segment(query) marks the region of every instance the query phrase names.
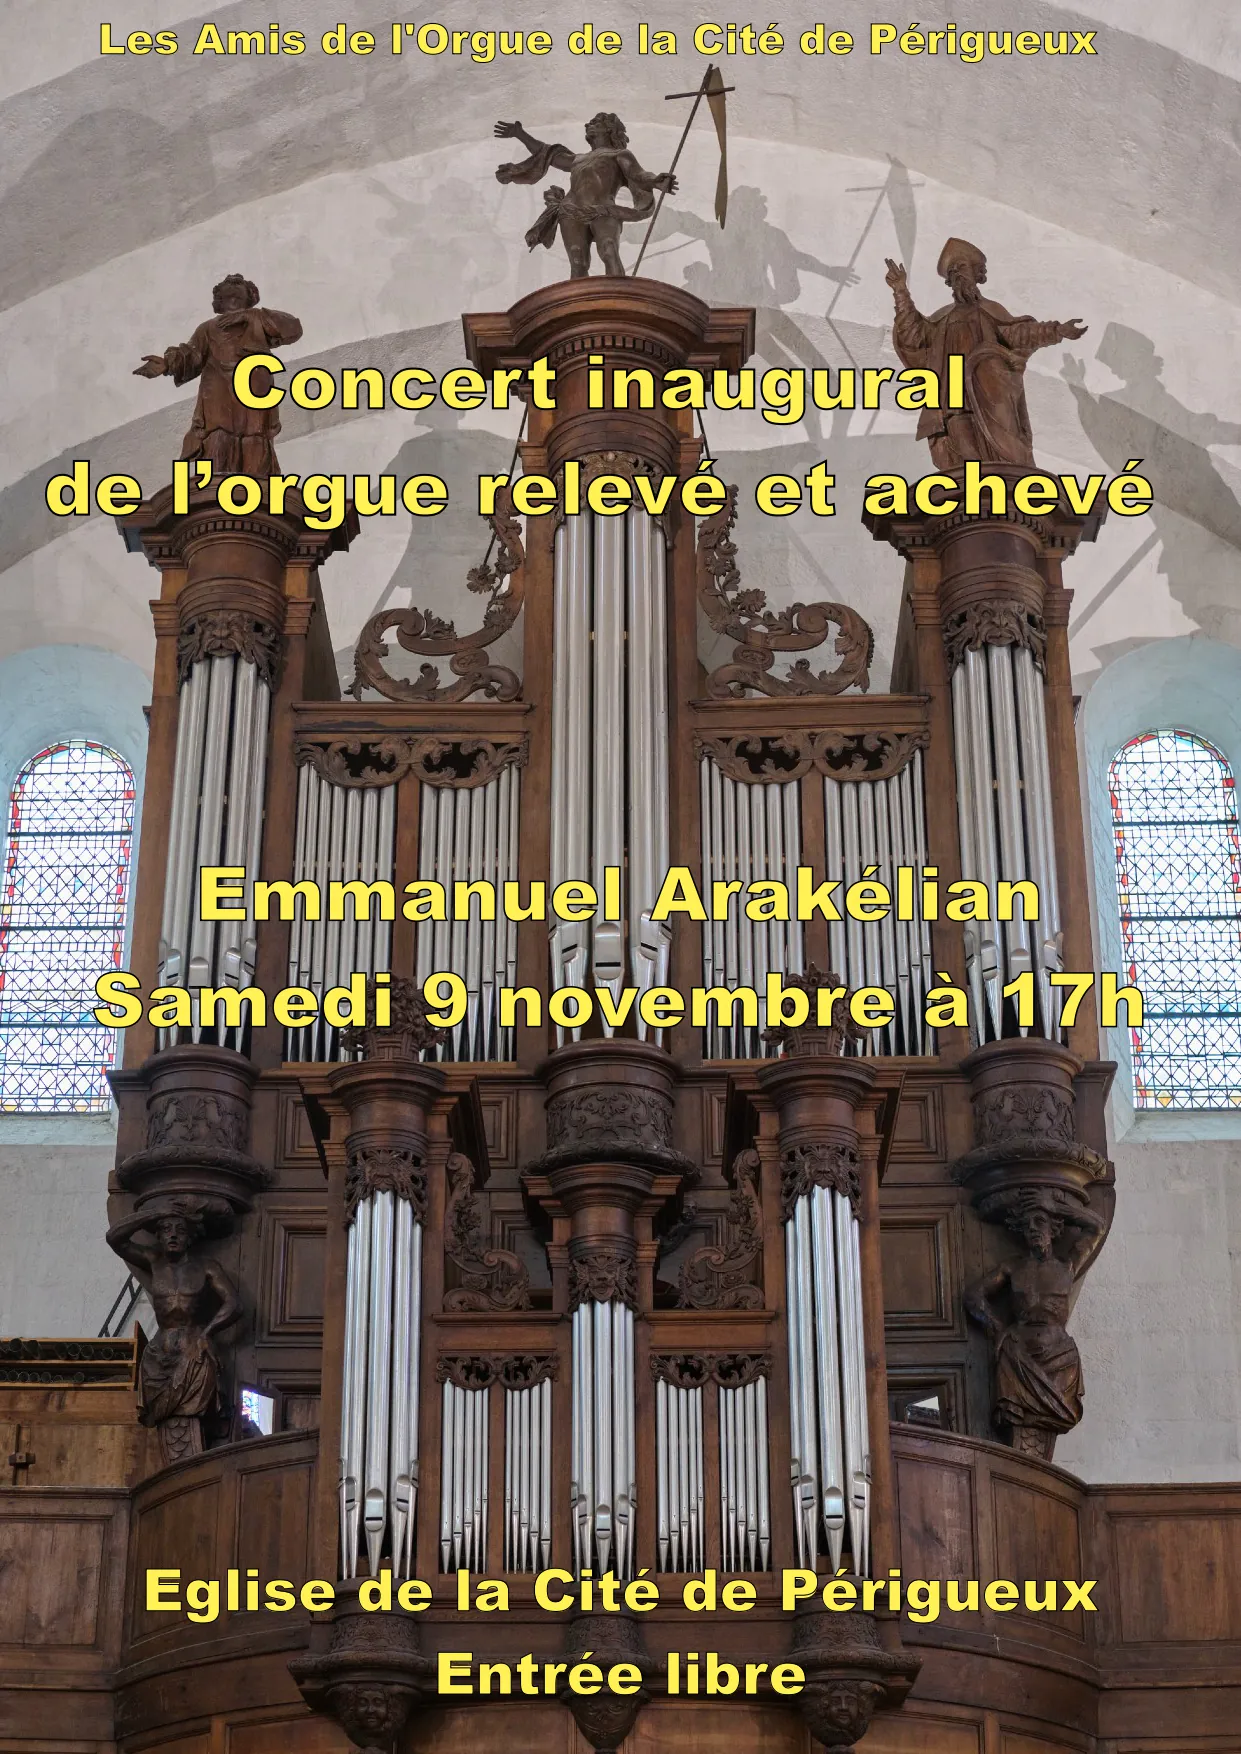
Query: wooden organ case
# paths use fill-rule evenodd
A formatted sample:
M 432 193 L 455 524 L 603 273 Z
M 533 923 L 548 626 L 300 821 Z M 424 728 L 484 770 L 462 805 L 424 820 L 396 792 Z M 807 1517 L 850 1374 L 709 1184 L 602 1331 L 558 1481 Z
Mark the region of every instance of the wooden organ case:
M 243 1316 L 219 1337 L 216 1405 L 156 1424 L 162 1448 L 130 1490 L 122 1599 L 106 1669 L 121 1750 L 499 1749 L 517 1738 L 598 1750 L 698 1746 L 1034 1753 L 1094 1749 L 1117 1615 L 947 1614 L 932 1623 L 823 1607 L 827 1578 L 1112 1577 L 1108 1506 L 1052 1463 L 1053 1441 L 1081 1412 L 1076 1353 L 1060 1322 L 994 1347 L 981 1319 L 1005 1262 L 1058 1269 L 1061 1306 L 1112 1215 L 1094 1002 L 1061 1031 L 1050 975 L 1092 966 L 1062 563 L 1095 525 L 1071 514 L 872 519 L 904 599 L 892 693 L 869 691 L 870 630 L 845 604 L 768 606 L 744 581 L 745 507 L 696 521 L 679 508 L 512 519 L 502 498 L 475 633 L 409 609 L 377 617 L 358 638 L 356 696 L 341 698 L 317 577 L 358 530 L 314 531 L 300 508 L 229 515 L 204 497 L 176 516 L 165 492 L 122 522 L 161 580 L 133 966 L 143 983 L 314 991 L 390 972 L 391 1026 L 221 1024 L 127 1031 L 112 1218 L 186 1204 L 190 1257 L 208 1251 L 237 1286 Z M 690 413 L 589 403 L 591 365 L 738 371 L 753 346 L 753 317 L 649 280 L 594 278 L 556 284 L 464 324 L 468 358 L 484 372 L 546 358 L 557 371 L 555 409 L 529 409 L 525 472 L 690 477 L 702 456 Z M 1037 924 L 903 920 L 651 917 L 670 866 L 712 883 L 894 879 L 898 865 L 953 881 L 1031 878 L 1045 903 Z M 550 1021 L 551 990 L 759 987 L 770 969 L 813 1003 L 822 984 L 889 987 L 897 1004 L 882 1029 L 853 1030 L 842 1009 L 794 1028 L 759 1013 L 668 1024 Z M 202 921 L 194 887 L 201 865 L 240 866 L 269 881 L 396 883 L 396 917 Z M 586 919 L 405 919 L 399 894 L 413 880 L 594 884 L 613 904 Z M 180 1567 L 183 1576 L 334 1579 L 331 1613 L 224 1611 L 200 1623 L 146 1606 L 145 1571 Z M 483 1662 L 633 1663 L 638 1694 L 542 1692 L 438 1695 L 435 1659 L 447 1649 Z M 535 1604 L 535 1576 L 547 1570 L 657 1584 L 653 1612 L 579 1605 L 554 1613 Z M 802 1664 L 803 1692 L 688 1693 L 688 1651 L 726 1664 Z M 749 1611 L 701 1614 L 682 1604 L 685 1581 L 708 1572 L 754 1585 Z M 359 1590 L 385 1573 L 431 1584 L 423 1611 L 366 1612 Z M 440 968 L 462 976 L 467 1008 L 453 1027 L 433 1027 L 418 990 Z M 229 1413 L 244 1383 L 273 1399 L 274 1433 L 248 1437 Z M 508 1611 L 458 1610 L 459 1574 L 504 1582 Z M 971 1023 L 928 1027 L 929 994 L 949 984 L 969 994 Z M 818 1593 L 786 1612 L 779 1580 L 792 1567 L 819 1573 Z M 1034 1022 L 1020 1023 L 1002 988 L 1028 972 Z M 542 1022 L 500 1008 L 512 987 L 542 997 Z M 389 639 L 417 655 L 417 676 L 392 666 Z M 1221 1685 L 1205 1643 L 1188 1660 Z

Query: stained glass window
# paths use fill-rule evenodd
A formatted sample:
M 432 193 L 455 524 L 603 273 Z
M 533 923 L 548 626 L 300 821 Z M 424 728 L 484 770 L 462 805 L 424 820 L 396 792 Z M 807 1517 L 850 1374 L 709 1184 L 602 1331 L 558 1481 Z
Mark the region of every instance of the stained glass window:
M 1134 738 L 1115 756 L 1109 775 L 1126 980 L 1144 993 L 1144 1022 L 1131 1030 L 1136 1106 L 1146 1108 L 1241 1108 L 1241 848 L 1234 777 L 1224 756 L 1201 738 L 1181 730 L 1160 730 Z
M 98 1026 L 90 1013 L 98 1003 L 93 987 L 100 974 L 122 964 L 135 797 L 134 774 L 119 755 L 97 742 L 68 741 L 45 748 L 22 768 L 10 794 L 8 832 L 0 898 L 0 1112 L 106 1111 L 111 1101 L 106 1075 L 115 1060 L 116 1030 Z

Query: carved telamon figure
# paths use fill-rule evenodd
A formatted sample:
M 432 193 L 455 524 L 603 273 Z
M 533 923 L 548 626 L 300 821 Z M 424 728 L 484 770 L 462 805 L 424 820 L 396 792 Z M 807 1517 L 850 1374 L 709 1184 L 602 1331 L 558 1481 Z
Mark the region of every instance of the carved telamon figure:
M 158 1326 L 156 1336 L 143 1351 L 139 1371 L 140 1422 L 158 1429 L 164 1461 L 170 1463 L 201 1452 L 204 1447 L 204 1424 L 220 1412 L 220 1363 L 212 1338 L 236 1321 L 242 1310 L 235 1285 L 216 1259 L 196 1252 L 208 1223 L 230 1219 L 229 1209 L 224 1201 L 178 1197 L 153 1204 L 110 1228 L 107 1243 L 121 1256 L 148 1294 Z M 137 1243 L 133 1238 L 144 1229 L 154 1237 L 154 1244 Z
M 529 248 L 552 247 L 559 230 L 569 257 L 572 279 L 589 275 L 592 243 L 598 251 L 605 276 L 625 277 L 619 250 L 622 223 L 649 218 L 654 208 L 654 191 L 676 192 L 677 182 L 671 172 L 648 174 L 628 149 L 628 137 L 618 116 L 600 111 L 584 127 L 589 151 L 580 154 L 561 144 L 546 144 L 527 134 L 520 122 L 497 122 L 494 131 L 498 138 L 518 138 L 532 156 L 522 162 L 501 164 L 495 175 L 501 183 L 537 184 L 552 169 L 566 171 L 571 179 L 568 192 L 555 184 L 545 192 L 545 213 L 525 235 Z M 622 187 L 631 190 L 632 205 L 615 201 Z
M 894 348 L 905 367 L 935 370 L 946 386 L 948 355 L 964 356 L 965 410 L 922 409 L 916 436 L 928 439 L 935 468 L 945 472 L 959 469 L 968 460 L 1033 467 L 1034 461 L 1023 379 L 1027 360 L 1036 350 L 1086 333 L 1081 321 L 1038 321 L 1028 316 L 1013 317 L 1002 305 L 982 297 L 979 288 L 986 279 L 986 258 L 981 250 L 962 239 L 947 240 L 936 269 L 952 290 L 953 301 L 926 318 L 917 310 L 908 291 L 905 267 L 888 259 L 886 280 L 895 295 Z
M 195 378 L 201 379 L 194 414 L 183 444 L 182 459 L 209 459 L 217 474 L 244 473 L 262 480 L 280 472 L 272 442 L 280 426 L 277 410 L 245 407 L 233 389 L 233 369 L 245 357 L 297 342 L 303 333 L 300 320 L 287 313 L 260 307 L 257 285 L 234 273 L 213 287 L 214 317 L 199 325 L 187 343 L 170 347 L 161 355 L 148 355 L 134 374 L 152 378 L 168 374 L 178 386 Z M 253 381 L 256 391 L 266 388 L 265 373 L 256 373 Z
M 1033 1193 L 1006 1212 L 1006 1222 L 1022 1237 L 1027 1254 L 1003 1264 L 965 1290 L 965 1308 L 991 1337 L 995 1369 L 997 1425 L 1009 1427 L 1014 1449 L 1050 1460 L 1056 1436 L 1073 1428 L 1082 1418 L 1083 1381 L 1078 1348 L 1066 1329 L 1073 1283 L 1086 1269 L 1102 1242 L 1106 1225 L 1092 1210 L 1056 1189 L 1048 1196 Z M 1007 1291 L 1012 1320 L 1006 1326 L 994 1307 Z M 1058 1255 L 1056 1241 L 1066 1232 L 1076 1232 L 1075 1240 Z

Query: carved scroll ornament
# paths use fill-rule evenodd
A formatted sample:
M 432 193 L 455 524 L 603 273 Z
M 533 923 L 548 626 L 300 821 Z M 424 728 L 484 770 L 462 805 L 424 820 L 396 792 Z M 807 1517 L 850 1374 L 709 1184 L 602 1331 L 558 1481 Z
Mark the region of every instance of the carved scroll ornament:
M 509 1390 L 521 1391 L 558 1377 L 559 1361 L 555 1354 L 488 1354 L 442 1355 L 436 1363 L 436 1382 L 442 1384 L 446 1382 L 464 1390 L 473 1391 L 485 1389 L 496 1383 Z
M 618 1300 L 634 1310 L 637 1306 L 637 1285 L 635 1261 L 632 1256 L 619 1250 L 597 1249 L 574 1256 L 570 1261 L 569 1276 L 569 1307 L 571 1313 L 586 1301 L 607 1303 Z
M 525 735 L 510 740 L 446 735 L 407 736 L 341 739 L 325 743 L 305 739 L 296 748 L 296 763 L 310 766 L 328 783 L 348 788 L 393 786 L 410 773 L 424 785 L 468 789 L 487 784 L 507 766 L 525 767 L 530 745 Z
M 1029 650 L 1035 665 L 1040 671 L 1045 670 L 1046 648 L 1046 628 L 1042 615 L 1018 600 L 983 600 L 971 604 L 945 618 L 943 625 L 944 644 L 950 674 L 961 664 L 967 651 L 980 649 L 983 645 L 1015 645 Z
M 450 1153 L 445 1166 L 449 1190 L 444 1221 L 444 1252 L 461 1274 L 462 1285 L 445 1293 L 444 1308 L 450 1311 L 486 1311 L 528 1309 L 531 1305 L 528 1271 L 515 1254 L 489 1246 L 484 1227 L 481 1198 L 475 1190 L 475 1169 L 470 1159 L 461 1152 Z
M 731 486 L 721 509 L 701 524 L 697 547 L 697 582 L 699 603 L 715 631 L 736 641 L 731 663 L 719 667 L 708 677 L 707 690 L 712 697 L 744 697 L 749 689 L 767 695 L 835 695 L 855 685 L 866 692 L 874 644 L 872 629 L 852 608 L 835 603 L 794 604 L 779 612 L 767 610 L 765 593 L 756 589 L 743 590 L 731 533 L 737 514 L 737 486 Z M 777 653 L 817 648 L 823 645 L 833 624 L 840 629 L 834 644 L 840 663 L 834 671 L 812 672 L 808 659 L 797 659 L 783 678 L 770 675 Z
M 359 1203 L 376 1193 L 389 1192 L 410 1203 L 418 1223 L 426 1222 L 426 1170 L 412 1150 L 356 1149 L 349 1152 L 345 1183 L 345 1224 L 353 1223 Z
M 734 1191 L 727 1214 L 725 1238 L 722 1245 L 704 1247 L 691 1255 L 680 1272 L 677 1307 L 704 1309 L 754 1309 L 763 1307 L 763 1291 L 754 1282 L 754 1270 L 762 1251 L 762 1219 L 756 1188 L 761 1162 L 757 1151 L 750 1147 L 738 1153 L 731 1166 Z
M 519 697 L 522 683 L 513 670 L 487 662 L 486 649 L 514 625 L 524 602 L 523 566 L 524 548 L 509 491 L 501 490 L 489 521 L 500 550 L 495 560 L 471 569 L 466 580 L 469 591 L 489 597 L 479 629 L 460 636 L 453 622 L 414 607 L 381 611 L 364 625 L 355 648 L 355 675 L 347 692 L 359 701 L 367 687 L 391 700 L 459 702 L 478 692 L 488 699 L 508 702 Z M 448 657 L 456 682 L 441 687 L 439 668 L 424 662 L 417 681 L 393 676 L 382 665 L 389 649 L 384 636 L 393 629 L 403 650 L 431 657 Z
M 278 629 L 245 610 L 221 610 L 194 614 L 181 626 L 177 641 L 178 684 L 184 684 L 195 664 L 217 656 L 234 656 L 255 665 L 260 679 L 273 691 L 276 687 L 281 657 L 281 637 Z
M 672 1106 L 668 1096 L 646 1089 L 588 1089 L 560 1092 L 549 1101 L 546 1107 L 548 1148 L 543 1159 L 544 1166 L 581 1155 L 593 1154 L 602 1157 L 624 1157 L 631 1154 L 659 1159 L 680 1166 L 685 1161 L 673 1145 Z
M 860 1162 L 857 1150 L 844 1144 L 814 1143 L 794 1146 L 784 1152 L 781 1161 L 781 1197 L 782 1219 L 788 1219 L 797 1200 L 819 1186 L 848 1197 L 855 1215 L 859 1212 L 861 1195 L 859 1171 Z
M 926 747 L 930 738 L 925 731 L 896 733 L 882 732 L 846 732 L 806 729 L 759 736 L 747 733 L 731 733 L 714 736 L 695 735 L 695 755 L 699 759 L 707 755 L 727 777 L 745 784 L 788 783 L 814 770 L 834 779 L 871 781 L 891 778 L 908 765 L 916 751 Z
M 390 1021 L 386 1026 L 370 1022 L 360 1026 L 348 1025 L 342 1032 L 342 1044 L 347 1054 L 366 1060 L 387 1059 L 416 1059 L 445 1040 L 447 1032 L 429 1021 L 428 1010 L 419 985 L 408 977 L 393 976 L 388 988 Z M 370 1020 L 376 1016 L 377 986 L 373 977 L 366 983 L 366 1015 Z

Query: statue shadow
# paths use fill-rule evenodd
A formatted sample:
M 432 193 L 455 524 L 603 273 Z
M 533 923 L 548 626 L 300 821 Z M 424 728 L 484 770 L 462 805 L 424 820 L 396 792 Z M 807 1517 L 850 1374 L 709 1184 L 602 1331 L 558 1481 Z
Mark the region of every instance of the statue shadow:
M 745 184 L 730 191 L 727 227 L 721 230 L 716 221 L 665 203 L 652 236 L 652 245 L 679 236 L 705 244 L 710 262 L 690 262 L 682 272 L 682 285 L 709 304 L 756 307 L 756 354 L 770 366 L 806 369 L 824 368 L 830 363 L 784 308 L 801 298 L 803 276 L 811 275 L 841 287 L 857 284 L 858 275 L 847 265 L 830 264 L 798 248 L 786 232 L 770 221 L 766 196 L 756 188 Z M 845 437 L 849 415 L 838 411 L 832 417 L 832 437 Z M 806 423 L 820 441 L 823 436 L 819 410 L 807 409 Z
M 1241 424 L 1185 407 L 1163 383 L 1164 364 L 1149 336 L 1114 321 L 1104 332 L 1095 356 L 1120 382 L 1120 388 L 1097 396 L 1086 388 L 1082 362 L 1067 354 L 1060 373 L 1076 402 L 1082 431 L 1111 470 L 1120 472 L 1131 459 L 1141 459 L 1141 471 L 1152 483 L 1156 499 L 1149 514 L 1160 549 L 1158 568 L 1183 612 L 1209 635 L 1241 643 L 1241 593 L 1237 585 L 1238 553 L 1241 549 L 1241 504 L 1207 447 L 1214 445 L 1241 445 Z M 1112 592 L 1106 585 L 1077 626 L 1082 626 Z

